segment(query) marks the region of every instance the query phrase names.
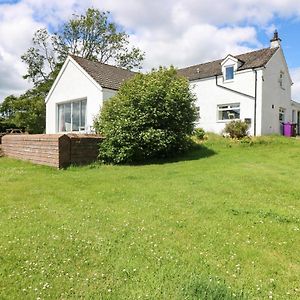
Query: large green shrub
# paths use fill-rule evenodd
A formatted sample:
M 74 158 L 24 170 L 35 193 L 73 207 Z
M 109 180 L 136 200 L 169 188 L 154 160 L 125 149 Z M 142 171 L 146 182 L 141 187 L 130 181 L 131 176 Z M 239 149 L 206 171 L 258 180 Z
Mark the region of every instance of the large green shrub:
M 192 134 L 194 127 L 194 123 L 197 119 L 197 110 L 195 106 L 195 96 L 191 93 L 187 79 L 178 76 L 175 69 L 172 67 L 169 69 L 162 68 L 153 71 L 147 74 L 138 74 L 123 84 L 116 96 L 105 102 L 101 111 L 95 122 L 96 131 L 102 134 L 105 138 L 104 142 L 100 145 L 100 159 L 105 162 L 114 163 L 123 163 L 140 162 L 149 159 L 153 159 L 167 157 L 176 153 L 186 150 L 189 144 L 189 140 L 188 136 Z
M 224 131 L 232 138 L 235 138 L 240 139 L 245 137 L 248 136 L 248 132 L 249 126 L 246 122 L 239 120 L 233 120 L 226 124 Z

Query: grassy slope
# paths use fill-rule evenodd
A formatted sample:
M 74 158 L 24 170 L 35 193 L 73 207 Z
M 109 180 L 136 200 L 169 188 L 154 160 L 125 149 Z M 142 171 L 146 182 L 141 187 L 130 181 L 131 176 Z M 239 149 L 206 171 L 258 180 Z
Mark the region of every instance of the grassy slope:
M 226 142 L 214 141 L 206 142 L 206 157 L 197 149 L 184 160 L 178 162 L 140 166 L 104 166 L 71 168 L 61 171 L 0 157 L 0 298 L 68 298 L 73 297 L 121 299 L 204 299 L 207 292 L 207 299 L 224 299 L 243 293 L 253 300 L 272 297 L 276 299 L 295 299 L 300 297 L 300 230 L 300 183 L 300 141 L 274 138 L 272 143 L 252 146 L 230 145 Z

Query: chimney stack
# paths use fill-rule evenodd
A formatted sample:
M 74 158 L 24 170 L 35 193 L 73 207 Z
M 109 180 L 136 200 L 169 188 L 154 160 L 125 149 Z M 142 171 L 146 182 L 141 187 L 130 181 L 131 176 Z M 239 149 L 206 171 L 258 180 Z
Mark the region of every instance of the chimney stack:
M 281 47 L 281 39 L 279 38 L 278 31 L 276 30 L 275 29 L 274 34 L 273 38 L 269 41 L 271 42 L 270 48 L 274 48 Z

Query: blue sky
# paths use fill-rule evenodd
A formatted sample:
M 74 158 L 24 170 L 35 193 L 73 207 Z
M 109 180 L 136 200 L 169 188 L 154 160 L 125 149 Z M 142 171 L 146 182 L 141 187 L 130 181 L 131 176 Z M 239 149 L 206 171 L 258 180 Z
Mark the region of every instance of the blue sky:
M 26 67 L 21 61 L 20 57 L 31 45 L 31 38 L 37 29 L 45 27 L 49 29 L 57 28 L 74 14 L 83 13 L 89 6 L 111 11 L 113 19 L 129 33 L 132 45 L 136 45 L 146 52 L 145 70 L 162 65 L 168 65 L 172 64 L 178 67 L 186 66 L 224 57 L 229 53 L 236 54 L 269 46 L 269 42 L 276 27 L 282 40 L 282 45 L 294 83 L 292 90 L 294 99 L 300 100 L 300 40 L 299 36 L 300 28 L 300 0 L 254 0 L 250 1 L 240 0 L 234 0 L 218 1 L 211 5 L 211 0 L 125 0 L 87 0 L 83 1 L 73 0 L 53 0 L 49 1 L 41 0 L 0 0 L 0 102 L 6 96 L 12 94 L 20 94 L 32 85 L 21 77 L 26 73 Z
M 282 40 L 282 45 L 285 55 L 288 64 L 290 68 L 300 67 L 300 41 L 299 37 L 300 27 L 300 19 L 294 18 L 284 19 L 276 18 L 274 21 L 274 26 L 279 32 L 280 37 Z M 265 31 L 258 28 L 258 39 L 265 44 L 269 44 L 270 37 Z
M 0 0 L 0 4 L 13 4 L 19 2 L 18 0 Z

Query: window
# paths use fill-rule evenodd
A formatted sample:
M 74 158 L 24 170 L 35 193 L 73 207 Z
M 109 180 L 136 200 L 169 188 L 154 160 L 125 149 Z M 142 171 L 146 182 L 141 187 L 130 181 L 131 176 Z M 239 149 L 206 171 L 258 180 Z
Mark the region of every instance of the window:
M 279 108 L 279 120 L 280 122 L 284 122 L 285 120 L 285 109 L 283 108 Z
M 58 132 L 84 131 L 85 130 L 86 108 L 86 100 L 82 100 L 80 101 L 76 101 L 60 104 L 58 104 Z
M 225 70 L 225 74 L 226 72 L 225 76 L 225 80 L 230 80 L 234 79 L 234 67 L 232 66 L 228 67 L 226 67 Z
M 283 85 L 284 77 L 284 73 L 282 72 L 280 72 L 279 83 L 281 88 L 284 89 L 284 83 Z
M 294 110 L 292 110 L 292 123 L 296 123 L 296 111 Z
M 232 104 L 218 105 L 217 110 L 218 108 L 218 120 L 228 120 L 239 119 L 240 117 L 240 104 L 238 103 L 234 104 Z

